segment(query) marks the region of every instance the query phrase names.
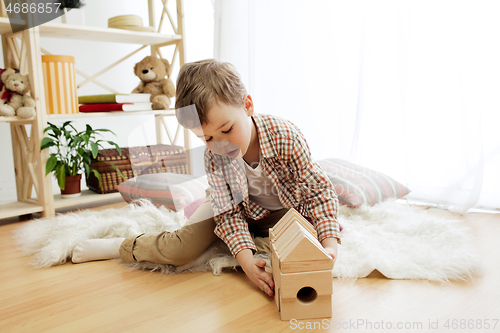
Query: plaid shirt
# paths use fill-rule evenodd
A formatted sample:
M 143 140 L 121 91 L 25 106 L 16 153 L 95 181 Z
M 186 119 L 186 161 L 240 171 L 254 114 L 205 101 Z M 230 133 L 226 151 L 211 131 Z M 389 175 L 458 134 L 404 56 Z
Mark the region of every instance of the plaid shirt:
M 277 190 L 280 202 L 286 208 L 294 208 L 303 215 L 311 218 L 317 231 L 319 241 L 329 237 L 335 237 L 340 244 L 339 224 L 337 220 L 338 206 L 338 201 L 336 193 L 332 184 L 322 168 L 312 160 L 309 148 L 305 139 L 299 129 L 290 122 L 274 116 L 254 114 L 252 117 L 258 133 L 260 148 L 260 163 L 264 174 L 270 177 L 273 184 Z M 245 217 L 257 220 L 266 216 L 270 212 L 249 200 L 248 187 L 245 170 L 231 157 L 218 155 L 206 148 L 205 155 L 205 166 L 209 184 L 211 188 L 210 195 L 216 225 L 215 232 L 228 246 L 233 256 L 242 250 L 248 248 L 255 252 L 256 248 L 249 232 Z

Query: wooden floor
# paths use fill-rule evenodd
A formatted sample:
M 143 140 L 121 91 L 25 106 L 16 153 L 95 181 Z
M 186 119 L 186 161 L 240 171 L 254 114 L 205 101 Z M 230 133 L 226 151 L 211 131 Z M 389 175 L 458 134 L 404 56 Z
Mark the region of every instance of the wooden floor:
M 105 261 L 80 264 L 67 264 L 38 271 L 28 264 L 30 260 L 13 247 L 12 231 L 24 222 L 18 222 L 14 219 L 0 221 L 0 332 L 240 332 L 306 332 L 310 331 L 351 332 L 500 332 L 500 246 L 500 214 L 468 214 L 463 221 L 472 228 L 472 234 L 484 260 L 484 272 L 473 281 L 446 284 L 411 280 L 390 280 L 375 272 L 367 278 L 343 281 L 334 279 L 333 311 L 331 320 L 281 321 L 274 301 L 252 285 L 242 272 L 227 272 L 218 277 L 208 273 L 192 273 L 170 276 L 149 272 L 131 271 L 117 261 Z M 458 218 L 446 212 L 434 211 L 432 213 Z

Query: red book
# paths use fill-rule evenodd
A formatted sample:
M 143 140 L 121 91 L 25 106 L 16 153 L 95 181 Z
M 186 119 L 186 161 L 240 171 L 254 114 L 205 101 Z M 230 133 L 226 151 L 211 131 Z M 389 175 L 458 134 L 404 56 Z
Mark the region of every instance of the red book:
M 94 104 L 84 104 L 79 106 L 79 112 L 99 112 L 122 111 L 143 111 L 152 110 L 152 103 L 116 103 Z

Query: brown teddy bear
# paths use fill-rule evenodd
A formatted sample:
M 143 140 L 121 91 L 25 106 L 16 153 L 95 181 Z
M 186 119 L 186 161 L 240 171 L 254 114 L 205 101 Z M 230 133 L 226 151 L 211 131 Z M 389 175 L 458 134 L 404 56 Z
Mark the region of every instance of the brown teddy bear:
M 27 94 L 30 90 L 30 84 L 28 75 L 24 75 L 17 73 L 13 68 L 9 68 L 0 72 L 2 72 L 0 77 L 1 81 L 0 100 L 0 116 L 14 116 L 16 115 L 20 118 L 25 119 L 33 117 L 36 113 L 35 108 L 36 103 L 32 97 Z
M 150 101 L 153 103 L 151 107 L 155 110 L 163 110 L 168 109 L 171 103 L 171 98 L 175 97 L 175 87 L 172 81 L 168 77 L 170 66 L 169 62 L 167 60 L 158 58 L 153 56 L 147 56 L 134 66 L 134 73 L 141 79 L 141 83 L 131 93 L 147 93 L 151 94 Z

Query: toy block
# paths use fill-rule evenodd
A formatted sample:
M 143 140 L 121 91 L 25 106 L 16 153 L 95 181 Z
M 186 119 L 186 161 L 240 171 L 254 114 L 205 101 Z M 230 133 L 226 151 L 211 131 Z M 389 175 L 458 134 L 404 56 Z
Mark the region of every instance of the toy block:
M 281 263 L 281 272 L 284 273 L 305 272 L 317 270 L 333 270 L 333 260 L 327 260 L 313 261 L 309 261 L 287 262 Z
M 307 230 L 316 237 L 317 237 L 316 231 L 312 225 L 299 213 L 295 209 L 291 208 L 280 220 L 276 225 L 272 228 L 274 232 L 276 237 L 280 236 L 280 235 L 292 222 L 297 222 L 303 226 Z
M 280 258 L 282 262 L 292 262 L 309 260 L 313 261 L 324 260 L 331 260 L 331 258 L 317 239 L 313 238 L 313 236 L 304 230 L 302 230 L 293 234 L 286 232 L 283 233 L 283 237 L 275 242 L 290 240 L 285 246 L 281 248 L 280 245 L 276 244 L 278 250 L 280 254 Z M 301 225 L 298 227 L 304 229 Z
M 314 272 L 306 272 L 285 274 L 281 274 L 280 280 L 281 294 L 282 299 L 291 298 L 296 298 L 296 297 L 300 290 L 306 286 L 313 289 L 318 296 L 328 295 L 332 294 L 332 271 L 316 271 Z
M 275 301 L 280 312 L 282 320 L 320 318 L 331 317 L 332 309 L 331 299 L 332 295 L 332 276 L 333 260 L 318 241 L 316 232 L 309 222 L 302 217 L 296 210 L 290 209 L 270 231 L 271 264 L 275 286 Z
M 282 233 L 282 237 L 270 243 L 275 245 L 275 249 L 283 249 L 280 251 L 276 250 L 277 255 L 280 259 L 282 272 L 301 272 L 308 270 L 324 270 L 333 268 L 333 262 L 319 242 L 315 239 L 300 226 L 295 223 L 295 227 L 291 226 L 286 231 Z
M 304 228 L 299 225 L 298 223 L 294 222 L 276 238 L 274 242 L 276 245 L 277 249 L 285 249 L 287 245 L 295 241 L 300 241 L 301 235 Z M 299 237 L 299 239 L 296 238 Z
M 280 299 L 281 289 L 281 276 L 282 276 L 280 268 L 280 262 L 276 251 L 275 246 L 272 242 L 270 245 L 271 251 L 271 264 L 273 272 L 272 277 L 273 277 L 274 285 L 274 297 L 276 305 L 277 305 L 278 311 L 281 311 L 280 307 L 280 303 L 281 297 Z
M 310 293 L 306 290 L 303 297 L 304 300 L 300 300 L 298 297 L 285 299 L 281 298 L 281 308 L 280 312 L 281 320 L 301 319 L 324 318 L 331 318 L 332 314 L 332 295 L 314 296 L 314 293 Z

